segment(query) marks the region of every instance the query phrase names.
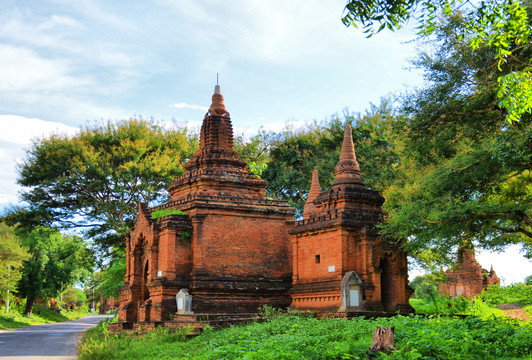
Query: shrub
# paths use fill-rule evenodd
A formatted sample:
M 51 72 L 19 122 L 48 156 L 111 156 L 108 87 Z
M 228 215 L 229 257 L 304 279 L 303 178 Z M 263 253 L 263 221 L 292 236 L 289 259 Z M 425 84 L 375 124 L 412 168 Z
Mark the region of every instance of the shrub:
M 168 208 L 166 209 L 161 209 L 153 211 L 151 215 L 152 219 L 157 219 L 161 217 L 172 215 L 187 215 L 187 213 L 178 209 Z

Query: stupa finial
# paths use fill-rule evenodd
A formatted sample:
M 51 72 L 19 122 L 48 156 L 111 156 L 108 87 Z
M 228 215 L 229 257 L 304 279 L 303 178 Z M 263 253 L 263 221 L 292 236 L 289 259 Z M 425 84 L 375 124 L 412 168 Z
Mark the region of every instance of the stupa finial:
M 319 181 L 318 172 L 317 170 L 314 170 L 312 176 L 311 186 L 304 207 L 303 215 L 304 217 L 308 217 L 308 215 L 316 211 L 316 209 L 313 203 L 312 202 L 318 197 L 321 192 L 321 189 Z
M 215 86 L 214 93 L 212 97 L 212 103 L 208 111 L 207 115 L 220 116 L 225 116 L 229 117 L 229 113 L 225 108 L 223 95 L 221 93 L 218 76 L 218 72 L 217 75 L 217 82 Z
M 364 185 L 360 177 L 360 168 L 356 158 L 352 136 L 352 130 L 350 125 L 346 123 L 344 134 L 343 142 L 339 161 L 335 169 L 335 181 L 333 182 L 333 186 L 341 184 L 353 184 Z
M 345 160 L 351 160 L 356 162 L 356 158 L 352 136 L 352 129 L 350 125 L 351 124 L 346 124 L 344 131 L 344 135 L 342 147 L 340 157 L 340 161 Z M 358 167 L 358 162 L 357 165 Z

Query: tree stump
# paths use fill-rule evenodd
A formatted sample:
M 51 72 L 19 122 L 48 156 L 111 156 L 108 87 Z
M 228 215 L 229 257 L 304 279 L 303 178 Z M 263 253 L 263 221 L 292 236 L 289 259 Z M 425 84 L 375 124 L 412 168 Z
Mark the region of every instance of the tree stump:
M 373 335 L 372 343 L 369 350 L 373 352 L 386 352 L 395 349 L 394 344 L 394 327 L 377 327 Z

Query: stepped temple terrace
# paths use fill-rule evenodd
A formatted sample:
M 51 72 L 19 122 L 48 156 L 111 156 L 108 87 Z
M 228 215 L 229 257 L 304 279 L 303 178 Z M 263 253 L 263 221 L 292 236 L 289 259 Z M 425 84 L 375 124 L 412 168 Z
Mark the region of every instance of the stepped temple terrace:
M 364 186 L 353 145 L 351 126 L 346 126 L 340 158 L 335 170 L 335 179 L 331 189 L 321 191 L 317 171 L 315 171 L 302 220 L 294 221 L 295 210 L 284 201 L 270 200 L 265 195 L 266 182 L 250 174 L 246 169 L 247 164 L 234 152 L 232 126 L 220 88 L 216 85 L 211 105 L 203 120 L 200 136 L 200 149 L 185 166 L 186 173 L 176 179 L 168 189 L 170 196 L 166 204 L 152 208 L 140 203 L 137 221 L 127 240 L 127 267 L 125 284 L 121 290 L 119 322 L 125 323 L 162 322 L 171 319 L 195 319 L 202 314 L 234 315 L 256 313 L 262 305 L 343 314 L 362 312 L 411 312 L 408 302 L 411 292 L 408 283 L 406 255 L 398 248 L 388 243 L 378 235 L 376 226 L 382 218 L 381 206 L 384 200 L 380 195 Z

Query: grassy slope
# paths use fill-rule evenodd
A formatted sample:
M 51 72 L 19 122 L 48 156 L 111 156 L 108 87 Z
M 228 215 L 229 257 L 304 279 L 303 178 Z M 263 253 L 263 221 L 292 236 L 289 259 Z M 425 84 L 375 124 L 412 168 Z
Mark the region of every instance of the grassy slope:
M 275 317 L 268 321 L 236 326 L 215 331 L 208 329 L 200 336 L 184 341 L 186 332 L 173 334 L 161 329 L 143 336 L 132 334 L 110 335 L 103 325 L 89 331 L 80 348 L 80 360 L 105 359 L 321 359 L 366 359 L 374 330 L 378 326 L 395 326 L 395 345 L 398 350 L 388 355 L 380 355 L 376 358 L 398 359 L 532 359 L 532 321 L 509 320 L 495 307 L 496 303 L 519 302 L 524 305 L 532 301 L 532 286 L 515 288 L 491 289 L 492 293 L 470 303 L 459 299 L 452 301 L 449 307 L 449 300 L 443 299 L 438 307 L 449 313 L 472 314 L 468 318 L 403 316 L 370 320 L 356 318 L 352 320 L 336 319 L 318 319 L 292 314 Z M 415 308 L 429 310 L 433 304 L 418 301 Z
M 13 329 L 26 326 L 42 324 L 46 323 L 73 320 L 80 318 L 86 315 L 86 312 L 76 311 L 64 311 L 60 314 L 43 305 L 35 304 L 32 316 L 25 316 L 20 314 L 14 308 L 9 314 L 5 314 L 5 308 L 0 308 L 0 329 Z
M 387 358 L 396 359 L 432 358 L 437 359 L 528 358 L 532 357 L 532 323 L 500 318 L 481 319 L 477 317 L 462 318 L 428 318 L 399 316 L 387 319 L 366 320 L 358 318 L 352 320 L 338 319 L 319 319 L 293 315 L 279 317 L 265 322 L 248 324 L 215 331 L 208 330 L 201 335 L 185 342 L 181 341 L 182 334 L 173 335 L 160 330 L 144 336 L 126 335 L 121 336 L 105 334 L 102 327 L 93 331 L 92 338 L 86 338 L 81 348 L 80 359 L 203 359 L 349 359 L 366 358 L 374 330 L 378 326 L 395 326 L 395 346 L 399 349 Z

